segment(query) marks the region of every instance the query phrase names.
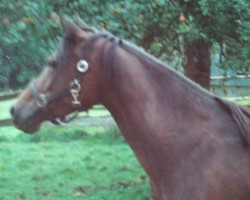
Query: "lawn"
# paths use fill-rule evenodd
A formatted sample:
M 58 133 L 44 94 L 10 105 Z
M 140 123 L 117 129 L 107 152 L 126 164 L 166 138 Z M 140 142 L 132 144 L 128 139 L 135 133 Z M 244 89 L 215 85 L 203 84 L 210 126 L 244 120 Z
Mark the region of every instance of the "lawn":
M 246 98 L 241 98 L 233 97 L 230 97 L 226 98 L 227 100 L 235 102 L 237 104 L 250 107 L 250 97 Z
M 138 163 L 134 155 L 117 128 L 110 126 L 100 127 L 48 127 L 44 126 L 39 132 L 33 135 L 27 135 L 18 130 L 13 127 L 0 127 L 0 200 L 20 200 L 24 199 L 33 200 L 41 199 L 58 200 L 72 200 L 76 199 L 97 200 L 150 200 L 150 196 L 148 180 L 144 172 Z M 9 109 L 15 100 L 0 102 L 0 120 L 10 118 Z M 109 115 L 109 112 L 97 105 L 98 109 L 90 110 L 88 114 L 83 113 L 80 115 L 97 116 L 104 116 Z M 235 99 L 229 99 L 243 105 L 250 105 L 250 99 L 245 99 L 238 101 Z
M 11 117 L 10 114 L 10 109 L 12 105 L 13 105 L 16 100 L 14 99 L 12 99 L 13 100 L 0 101 L 0 120 L 6 119 Z
M 138 200 L 149 200 L 150 196 L 148 180 L 144 172 L 139 165 L 130 148 L 126 143 L 117 128 L 111 127 L 44 127 L 37 133 L 33 135 L 27 135 L 11 127 L 2 127 L 0 131 L 0 200 L 13 200 L 22 199 L 35 200 L 39 199 L 60 200 L 72 200 L 76 199 L 97 200 Z

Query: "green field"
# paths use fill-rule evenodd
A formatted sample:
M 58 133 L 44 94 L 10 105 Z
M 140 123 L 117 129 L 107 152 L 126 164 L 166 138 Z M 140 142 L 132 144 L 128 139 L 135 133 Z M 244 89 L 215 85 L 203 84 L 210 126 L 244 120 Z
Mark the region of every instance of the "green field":
M 109 126 L 101 127 L 48 127 L 44 126 L 39 132 L 33 135 L 27 135 L 18 130 L 13 127 L 0 127 L 0 200 L 21 200 L 25 199 L 30 200 L 46 199 L 53 200 L 72 200 L 76 199 L 97 200 L 150 200 L 150 196 L 148 180 L 144 172 L 138 163 L 134 155 L 117 128 Z M 9 109 L 15 100 L 0 102 L 0 120 L 10 118 Z M 100 116 L 109 115 L 108 111 L 104 109 L 97 109 L 89 111 L 88 116 Z M 250 105 L 250 100 L 248 99 L 237 101 L 234 99 L 229 99 L 243 105 Z M 81 114 L 86 116 L 86 113 Z
M 0 101 L 0 120 L 8 118 L 12 117 L 10 115 L 10 109 L 12 105 L 13 105 L 16 100 L 14 99 L 10 100 L 2 101 Z
M 39 132 L 33 135 L 27 135 L 18 130 L 13 127 L 0 127 L 0 200 L 16 200 L 20 199 L 36 200 L 40 199 L 59 200 L 83 199 L 90 200 L 146 200 L 150 199 L 150 191 L 147 177 L 137 161 L 133 153 L 116 127 L 109 126 L 101 127 L 50 127 L 44 126 Z M 0 120 L 10 118 L 9 109 L 15 100 L 0 101 Z M 81 113 L 81 115 L 87 115 L 92 117 L 110 115 L 107 110 L 97 106 L 98 109 L 91 110 L 87 113 Z
M 131 150 L 117 129 L 113 127 L 73 127 L 44 127 L 37 133 L 33 135 L 27 135 L 11 127 L 0 128 L 0 200 L 14 200 L 21 199 L 36 200 L 40 199 L 59 200 L 67 199 L 108 200 L 128 200 L 146 200 L 150 199 L 149 185 L 145 174 L 138 163 Z
M 250 97 L 246 98 L 231 97 L 228 97 L 224 99 L 231 101 L 232 101 L 237 104 L 244 106 L 250 107 Z

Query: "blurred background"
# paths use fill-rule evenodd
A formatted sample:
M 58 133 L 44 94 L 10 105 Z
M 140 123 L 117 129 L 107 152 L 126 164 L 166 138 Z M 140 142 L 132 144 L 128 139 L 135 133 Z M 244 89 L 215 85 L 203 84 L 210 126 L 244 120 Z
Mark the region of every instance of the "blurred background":
M 46 63 L 49 56 L 62 36 L 62 29 L 60 25 L 58 14 L 60 10 L 70 21 L 76 12 L 88 24 L 102 30 L 106 30 L 121 38 L 129 41 L 139 46 L 187 76 L 197 83 L 219 96 L 250 107 L 250 0 L 195 0 L 125 0 L 60 0 L 56 1 L 42 0 L 20 0 L 16 1 L 0 0 L 0 156 L 0 199 L 67 199 L 150 199 L 149 185 L 146 177 L 106 109 L 99 105 L 95 107 L 88 113 L 82 113 L 79 119 L 72 124 L 64 127 L 54 127 L 47 123 L 42 128 L 37 134 L 30 136 L 23 134 L 12 126 L 9 110 L 20 90 L 24 88 L 30 80 L 38 74 Z

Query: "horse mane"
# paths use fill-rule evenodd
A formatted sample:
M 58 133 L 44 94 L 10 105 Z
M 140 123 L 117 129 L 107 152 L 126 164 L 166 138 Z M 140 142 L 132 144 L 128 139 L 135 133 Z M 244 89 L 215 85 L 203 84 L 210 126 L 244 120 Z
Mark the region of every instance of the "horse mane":
M 227 101 L 215 96 L 206 90 L 196 83 L 192 81 L 180 73 L 178 73 L 173 69 L 164 63 L 153 56 L 147 53 L 142 49 L 126 41 L 120 39 L 106 31 L 104 32 L 96 32 L 85 44 L 83 50 L 84 59 L 88 60 L 91 53 L 94 42 L 100 38 L 106 38 L 106 40 L 99 51 L 99 63 L 100 67 L 109 67 L 109 69 L 105 70 L 104 76 L 107 78 L 114 78 L 113 74 L 114 66 L 115 55 L 116 55 L 115 51 L 118 46 L 124 50 L 128 53 L 138 58 L 143 65 L 148 66 L 152 66 L 165 69 L 166 72 L 171 74 L 170 78 L 174 79 L 183 80 L 179 83 L 185 85 L 185 89 L 187 84 L 191 87 L 187 88 L 196 94 L 202 95 L 206 95 L 211 97 L 225 109 L 232 117 L 234 122 L 238 127 L 243 138 L 246 144 L 250 145 L 250 110 L 244 107 L 237 105 L 234 103 Z M 109 49 L 107 54 L 104 53 L 105 47 L 110 42 L 112 43 Z
M 208 91 L 196 83 L 192 81 L 185 76 L 175 70 L 171 67 L 167 65 L 163 62 L 151 55 L 146 52 L 141 48 L 131 43 L 121 39 L 106 31 L 102 31 L 98 32 L 95 29 L 94 34 L 91 38 L 87 40 L 82 49 L 83 57 L 88 61 L 90 57 L 91 53 L 93 49 L 93 45 L 98 39 L 102 38 L 106 39 L 98 53 L 99 57 L 99 65 L 102 69 L 103 67 L 110 68 L 105 70 L 105 74 L 108 78 L 112 78 L 113 71 L 115 66 L 114 65 L 116 54 L 115 50 L 118 47 L 122 48 L 123 50 L 139 59 L 142 64 L 146 66 L 154 66 L 155 68 L 166 69 L 165 72 L 171 74 L 170 78 L 181 80 L 184 87 L 187 83 L 193 86 L 194 90 L 192 91 L 198 91 L 205 95 L 212 95 Z M 105 47 L 111 41 L 111 45 L 107 53 L 105 55 Z

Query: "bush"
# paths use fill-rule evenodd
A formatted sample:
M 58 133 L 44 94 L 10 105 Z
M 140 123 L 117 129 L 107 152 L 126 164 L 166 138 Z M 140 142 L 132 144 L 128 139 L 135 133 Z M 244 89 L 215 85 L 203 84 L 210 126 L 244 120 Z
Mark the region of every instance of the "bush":
M 52 12 L 52 7 L 45 1 L 36 1 L 24 0 L 16 2 L 8 1 L 0 4 L 0 7 L 2 23 L 0 23 L 1 34 L 0 41 L 0 51 L 1 55 L 0 60 L 0 88 L 4 89 L 11 88 L 19 88 L 27 84 L 31 77 L 38 73 L 45 64 L 47 57 L 54 46 L 55 41 L 59 32 L 59 27 L 58 20 Z

